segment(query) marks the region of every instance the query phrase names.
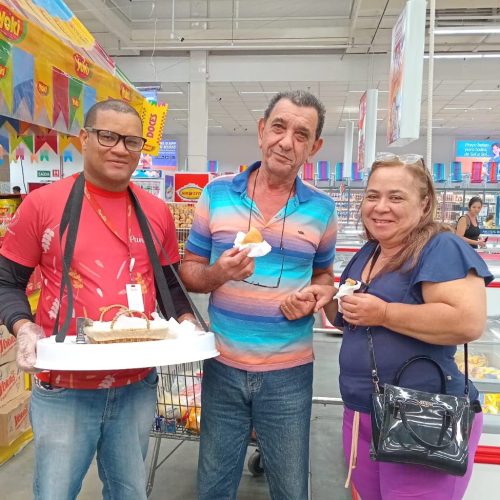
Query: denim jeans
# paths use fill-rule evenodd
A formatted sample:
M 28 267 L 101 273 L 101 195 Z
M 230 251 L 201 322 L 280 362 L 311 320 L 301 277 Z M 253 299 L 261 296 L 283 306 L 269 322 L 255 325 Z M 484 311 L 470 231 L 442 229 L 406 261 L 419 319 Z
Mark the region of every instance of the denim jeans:
M 146 500 L 146 474 L 144 461 L 146 457 L 150 431 L 155 413 L 157 378 L 156 370 L 152 370 L 143 381 L 126 386 L 110 389 L 80 390 L 60 388 L 47 389 L 34 384 L 30 409 L 30 417 L 34 433 L 35 451 L 35 467 L 33 488 L 35 500 L 71 500 L 76 498 L 81 488 L 82 482 L 96 452 L 99 475 L 103 484 L 103 499 L 108 500 Z
M 243 468 L 246 452 L 252 429 L 256 431 L 257 438 L 272 500 L 308 500 L 309 450 L 309 439 L 312 393 L 313 363 L 287 369 L 264 372 L 249 372 L 230 367 L 211 359 L 205 361 L 202 383 L 202 399 L 200 449 L 198 469 L 198 486 L 199 500 L 235 500 Z

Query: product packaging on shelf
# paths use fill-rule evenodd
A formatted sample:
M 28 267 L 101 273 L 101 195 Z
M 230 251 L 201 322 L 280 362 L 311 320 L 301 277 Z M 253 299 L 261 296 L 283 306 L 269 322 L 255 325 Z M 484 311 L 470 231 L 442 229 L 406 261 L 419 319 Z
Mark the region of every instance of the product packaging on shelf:
M 10 401 L 21 395 L 25 389 L 25 380 L 23 372 L 18 368 L 15 360 L 7 363 L 0 365 L 0 408 Z
M 24 391 L 15 398 L 4 405 L 0 406 L 0 447 L 9 446 L 21 435 L 30 429 L 30 425 L 28 413 L 29 411 L 29 407 L 30 391 Z
M 16 340 L 14 336 L 8 331 L 5 325 L 0 325 L 0 365 L 16 360 Z

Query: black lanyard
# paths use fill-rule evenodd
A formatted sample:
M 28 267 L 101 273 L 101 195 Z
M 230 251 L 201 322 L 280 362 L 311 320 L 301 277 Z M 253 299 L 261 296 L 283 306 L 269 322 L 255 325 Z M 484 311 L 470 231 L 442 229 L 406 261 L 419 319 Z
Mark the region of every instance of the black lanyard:
M 64 234 L 67 231 L 63 254 L 62 265 L 63 263 L 59 304 L 52 334 L 56 336 L 56 342 L 64 342 L 73 314 L 73 291 L 69 271 L 75 248 L 84 196 L 85 178 L 82 172 L 76 180 L 71 190 L 62 215 L 59 232 L 61 247 Z M 145 215 L 134 192 L 128 187 L 129 196 L 135 211 L 153 269 L 157 287 L 163 304 L 168 315 L 175 318 L 177 316 L 170 292 L 153 242 L 152 233 L 160 247 L 162 253 L 185 295 L 196 317 L 205 331 L 208 331 L 208 327 L 189 295 L 178 275 L 156 234 L 152 230 L 151 225 Z M 60 312 L 65 289 L 67 292 L 67 309 L 63 324 L 59 328 Z

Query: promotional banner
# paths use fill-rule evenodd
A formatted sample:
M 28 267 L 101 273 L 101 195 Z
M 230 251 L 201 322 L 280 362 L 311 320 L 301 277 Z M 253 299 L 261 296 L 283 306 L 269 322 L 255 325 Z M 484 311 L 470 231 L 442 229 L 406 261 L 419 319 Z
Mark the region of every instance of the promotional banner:
M 217 173 L 219 168 L 218 167 L 218 160 L 208 160 L 207 165 L 207 171 L 211 173 Z
M 51 128 L 60 132 L 76 134 L 81 126 L 85 112 L 98 100 L 113 98 L 125 100 L 145 118 L 145 135 L 148 139 L 147 152 L 151 153 L 158 150 L 166 112 L 165 106 L 150 104 L 143 112 L 143 106 L 147 101 L 125 78 L 95 39 L 73 14 L 62 0 L 0 0 L 0 113 L 13 118 Z
M 33 122 L 34 104 L 34 59 L 31 54 L 17 47 L 13 47 L 12 52 L 13 64 L 12 62 L 13 74 L 13 108 L 12 112 L 18 119 L 29 122 Z
M 143 150 L 152 156 L 156 156 L 159 152 L 161 139 L 168 108 L 167 104 L 157 104 L 144 100 L 141 115 L 143 123 L 143 136 L 146 140 Z
M 12 60 L 12 55 L 11 46 L 0 38 L 0 114 L 11 114 L 12 112 L 13 99 Z
M 33 121 L 41 125 L 48 127 L 52 126 L 53 106 L 52 74 L 53 68 L 44 58 L 35 58 L 35 65 L 34 76 L 35 80 L 34 84 L 35 88 L 34 94 L 35 98 L 34 101 L 35 109 Z
M 204 187 L 208 184 L 210 177 L 209 173 L 183 173 L 175 173 L 174 186 L 175 195 L 174 200 L 176 202 L 192 202 L 198 200 Z
M 81 143 L 79 137 L 72 136 L 63 134 L 58 134 L 59 150 L 62 154 L 70 147 L 68 146 L 73 146 L 77 151 L 81 153 Z
M 408 0 L 405 8 L 398 19 L 392 31 L 392 39 L 391 60 L 389 85 L 388 120 L 387 141 L 389 145 L 402 146 L 419 138 L 420 132 L 420 117 L 425 38 L 426 0 Z
M 77 134 L 83 125 L 83 84 L 80 80 L 73 78 L 69 78 L 69 128 Z
M 316 169 L 316 179 L 319 181 L 329 181 L 330 179 L 330 165 L 329 161 L 324 160 L 320 160 L 317 162 Z
M 368 89 L 362 96 L 360 100 L 359 111 L 358 134 L 358 160 L 359 170 L 369 170 L 375 160 L 376 144 L 377 113 L 378 99 L 378 89 Z
M 496 140 L 460 140 L 456 141 L 456 147 L 455 156 L 456 161 L 461 161 L 464 173 L 470 173 L 472 169 L 472 163 L 477 162 L 486 163 L 491 162 L 500 163 L 500 137 Z
M 159 150 L 157 156 L 152 158 L 152 162 L 153 166 L 163 168 L 167 167 L 172 168 L 176 168 L 178 164 L 177 155 L 177 140 L 164 140 L 166 139 L 160 141 Z

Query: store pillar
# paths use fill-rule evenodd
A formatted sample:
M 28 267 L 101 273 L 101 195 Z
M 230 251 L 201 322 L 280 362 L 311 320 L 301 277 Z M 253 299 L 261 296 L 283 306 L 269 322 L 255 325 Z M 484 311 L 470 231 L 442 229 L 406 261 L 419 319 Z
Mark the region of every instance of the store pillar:
M 189 109 L 188 126 L 188 152 L 186 160 L 186 166 L 188 171 L 197 172 L 206 172 L 208 155 L 207 154 L 208 116 L 207 81 L 207 51 L 192 51 L 190 57 Z
M 351 121 L 347 121 L 346 124 L 344 140 L 344 155 L 343 159 L 344 167 L 344 172 L 350 172 L 352 164 L 353 141 L 354 123 Z

